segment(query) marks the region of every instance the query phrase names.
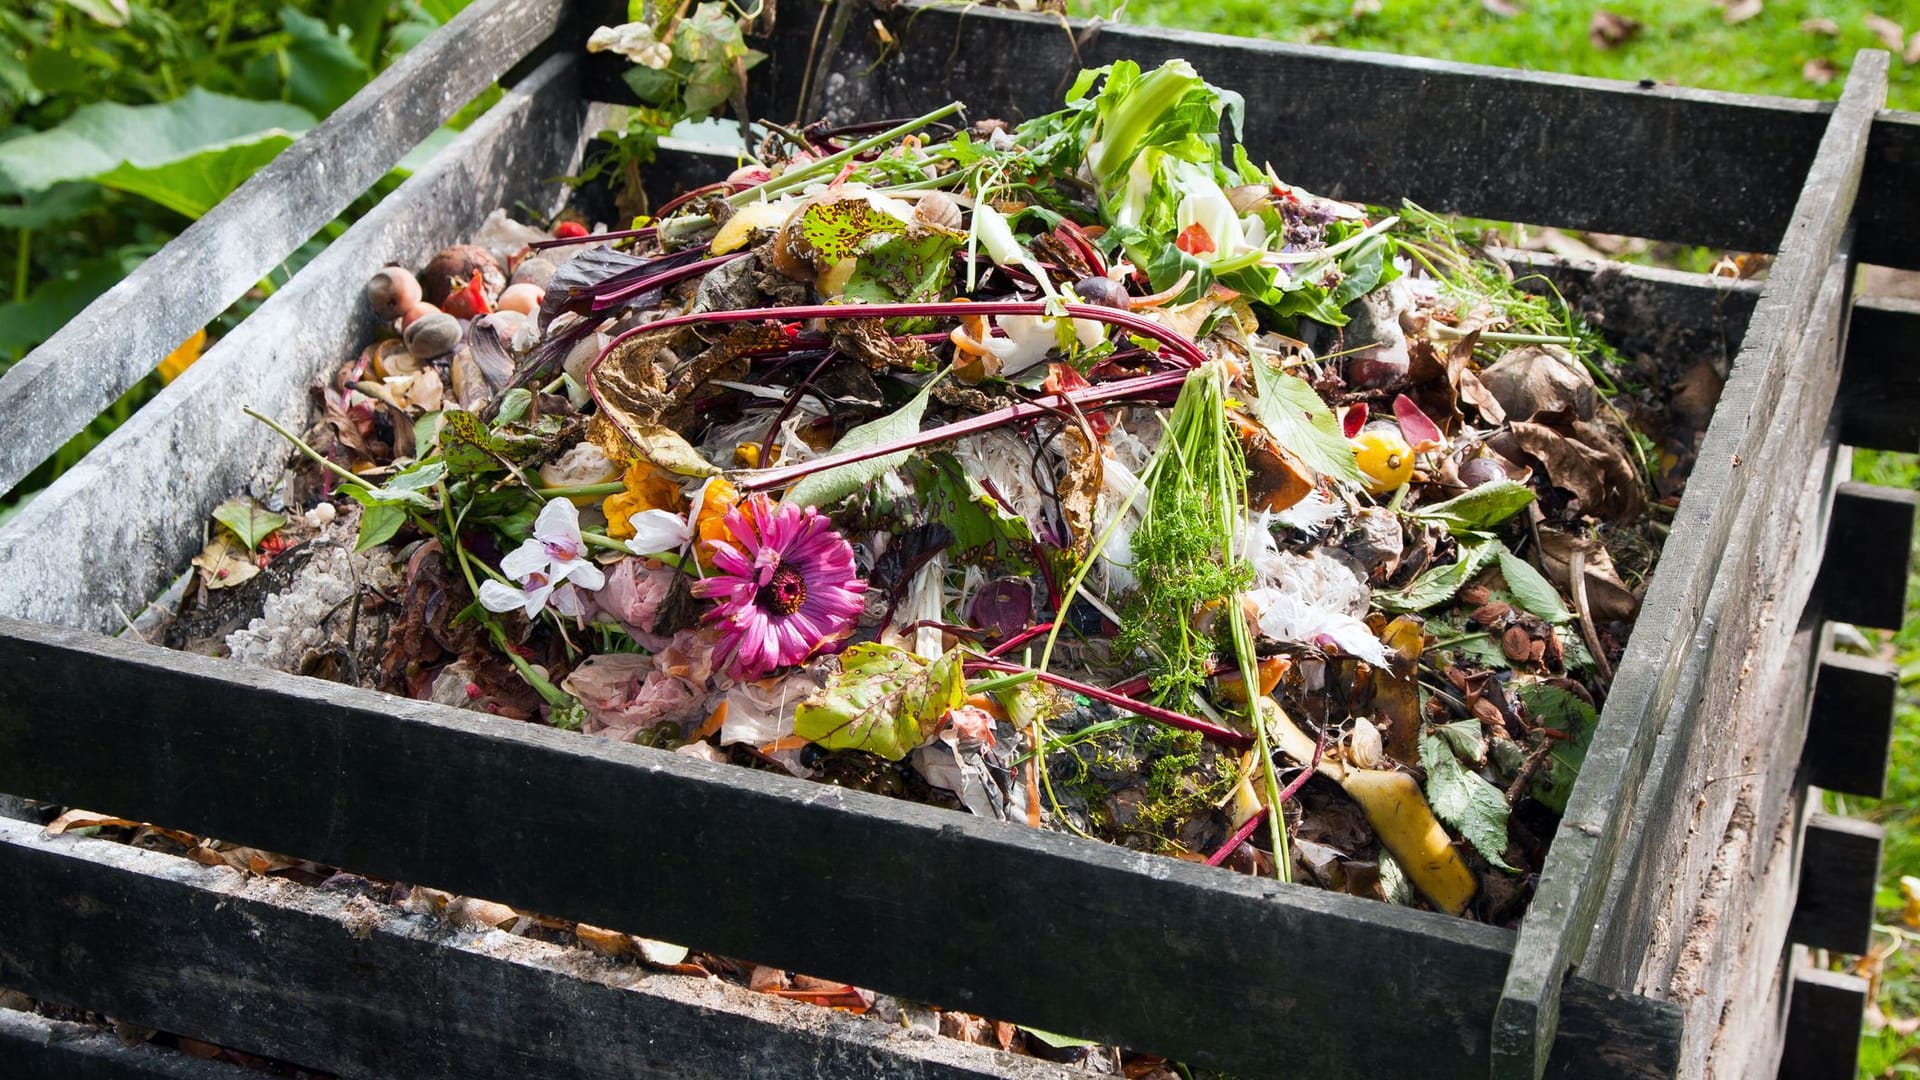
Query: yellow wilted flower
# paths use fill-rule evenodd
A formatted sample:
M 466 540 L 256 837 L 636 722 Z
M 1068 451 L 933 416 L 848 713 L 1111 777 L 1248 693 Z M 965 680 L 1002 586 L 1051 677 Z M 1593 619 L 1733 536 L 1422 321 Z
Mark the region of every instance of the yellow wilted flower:
M 607 522 L 608 536 L 617 539 L 629 539 L 636 535 L 629 519 L 651 508 L 679 512 L 685 508 L 685 500 L 679 488 L 664 471 L 645 461 L 636 461 L 628 466 L 623 479 L 627 491 L 606 497 L 602 506 Z
M 195 332 L 159 363 L 157 369 L 164 383 L 170 383 L 196 361 L 200 356 L 207 342 L 207 333 L 204 327 Z

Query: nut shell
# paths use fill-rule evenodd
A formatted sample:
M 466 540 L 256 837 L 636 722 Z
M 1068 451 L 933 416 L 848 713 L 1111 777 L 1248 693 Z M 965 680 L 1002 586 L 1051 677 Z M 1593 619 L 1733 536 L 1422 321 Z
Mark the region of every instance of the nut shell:
M 443 312 L 433 312 L 419 318 L 407 327 L 403 333 L 403 339 L 410 353 L 417 358 L 425 359 L 441 355 L 451 351 L 459 345 L 464 333 L 460 321 Z
M 554 263 L 542 257 L 530 256 L 519 263 L 514 270 L 509 284 L 533 284 L 544 290 L 557 268 Z

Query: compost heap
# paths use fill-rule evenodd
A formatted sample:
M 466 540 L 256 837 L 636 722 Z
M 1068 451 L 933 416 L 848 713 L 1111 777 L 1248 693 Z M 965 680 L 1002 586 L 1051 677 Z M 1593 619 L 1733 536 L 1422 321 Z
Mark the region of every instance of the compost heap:
M 611 738 L 913 799 L 991 818 L 1510 925 L 1525 907 L 1635 610 L 1695 435 L 1560 303 L 1516 289 L 1511 271 L 1415 207 L 1389 215 L 1293 189 L 1219 135 L 1242 105 L 1178 60 L 1148 73 L 1125 61 L 1082 76 L 1062 110 L 1019 125 L 942 126 L 952 108 L 859 140 L 818 127 L 769 140 L 757 161 L 622 233 L 545 232 L 494 217 L 475 244 L 445 250 L 420 272 L 381 270 L 369 295 L 387 325 L 318 395 L 323 411 L 267 509 L 242 498 L 219 509 L 195 595 L 267 575 L 265 615 L 225 639 L 235 657 Z

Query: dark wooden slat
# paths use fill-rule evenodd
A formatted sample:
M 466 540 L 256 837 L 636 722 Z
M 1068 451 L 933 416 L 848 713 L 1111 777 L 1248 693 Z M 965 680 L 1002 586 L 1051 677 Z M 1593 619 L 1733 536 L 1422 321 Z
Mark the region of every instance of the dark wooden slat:
M 0 978 L 38 996 L 344 1076 L 453 1080 L 542 1076 L 579 1078 L 880 1076 L 950 1080 L 1056 1077 L 1066 1070 L 1040 1062 L 687 977 L 598 962 L 583 953 L 521 938 L 456 931 L 376 904 L 287 882 L 243 879 L 238 873 L 105 841 L 43 836 L 32 826 L 0 822 L 0 892 L 10 916 L 0 931 Z M 112 1075 L 234 1078 L 235 1069 L 212 1072 L 149 1072 Z
M 1860 191 L 1860 259 L 1865 262 L 1911 269 L 1920 268 L 1920 201 L 1913 196 L 1920 184 L 1920 113 L 1883 111 L 1874 125 L 1867 150 L 1867 164 Z
M 1809 816 L 1804 836 L 1798 897 L 1790 932 L 1794 943 L 1852 954 L 1864 954 L 1870 946 L 1874 903 L 1884 831 L 1879 825 L 1859 820 L 1818 813 Z
M 1819 585 L 1823 614 L 1831 620 L 1882 629 L 1898 629 L 1904 621 L 1906 585 L 1916 507 L 1920 507 L 1920 492 L 1846 481 L 1836 491 Z
M 365 216 L 200 360 L 76 466 L 0 527 L 0 612 L 50 622 L 116 630 L 180 572 L 203 541 L 205 514 L 241 488 L 265 497 L 287 461 L 287 443 L 239 410 L 244 403 L 299 430 L 308 424 L 312 387 L 372 338 L 373 321 L 364 299 L 364 282 L 374 269 L 390 260 L 419 265 L 444 245 L 467 238 L 491 209 L 516 203 L 551 204 L 564 189 L 548 179 L 574 171 L 585 108 L 577 96 L 574 60 L 557 56 L 520 83 L 441 155 Z
M 1811 968 L 1802 968 L 1794 972 L 1783 1054 L 1777 1075 L 1778 1080 L 1852 1080 L 1856 1075 L 1860 1033 L 1869 990 L 1868 981 L 1857 976 Z
M 121 640 L 9 621 L 0 622 L 0 789 L 112 812 L 802 971 L 1242 1072 L 1265 1073 L 1285 1061 L 1312 1061 L 1385 1075 L 1484 1077 L 1492 1012 L 1512 935 L 1483 925 L 1229 873 L 874 796 L 202 658 Z M 1671 1006 L 1616 997 L 1576 982 L 1567 1028 L 1637 1064 L 1592 1074 L 1587 1058 L 1566 1063 L 1564 1075 L 1667 1076 L 1676 1027 Z M 1341 1019 L 1363 1014 L 1393 1000 L 1392 1037 L 1356 1040 Z
M 1842 419 L 1841 438 L 1851 446 L 1908 453 L 1920 452 L 1920 300 L 1864 298 L 1855 306 L 1847 346 L 1846 365 L 1837 409 Z
M 1677 702 L 1684 711 L 1692 695 L 1682 692 L 1683 672 L 1700 679 L 1705 671 L 1689 653 L 1720 564 L 1755 477 L 1741 462 L 1764 459 L 1801 334 L 1811 325 L 1837 258 L 1844 258 L 1843 239 L 1864 160 L 1868 128 L 1885 92 L 1885 54 L 1861 53 L 1808 175 L 1803 193 L 1704 442 L 1598 728 L 1518 939 L 1495 1026 L 1496 1076 L 1517 1080 L 1540 1076 L 1556 1023 L 1559 991 L 1566 970 L 1585 955 L 1626 832 L 1655 749 L 1660 728 Z M 1815 397 L 1793 402 L 1802 413 L 1827 407 Z
M 370 186 L 459 107 L 477 95 L 559 26 L 565 7 L 536 0 L 480 0 L 404 56 L 200 219 L 0 378 L 0 493 L 5 493 L 154 367 L 170 351 L 242 295 Z
M 1808 735 L 1802 758 L 1806 782 L 1823 789 L 1876 799 L 1884 797 L 1898 684 L 1898 666 L 1886 661 L 1829 651 L 1822 659 L 1811 707 Z
M 1335 197 L 1397 203 L 1404 196 L 1435 210 L 1757 251 L 1777 248 L 1831 105 L 1528 72 L 1157 28 L 1109 25 L 1090 33 L 1084 21 L 908 0 L 881 16 L 899 47 L 869 75 L 878 53 L 866 12 L 854 16 L 840 51 L 808 78 L 812 18 L 787 18 L 773 41 L 758 43 L 773 55 L 749 84 L 754 113 L 787 121 L 797 112 L 843 120 L 916 115 L 953 99 L 966 100 L 976 115 L 1019 119 L 1054 109 L 1076 70 L 1130 57 L 1146 65 L 1185 56 L 1203 75 L 1243 93 L 1249 103 L 1246 141 L 1256 160 L 1270 159 L 1286 180 Z M 1888 112 L 1874 130 L 1862 221 L 1873 229 L 1869 261 L 1920 266 L 1920 216 L 1908 196 L 1920 177 L 1920 116 Z M 619 86 L 603 84 L 602 93 L 620 98 Z M 815 100 L 799 104 L 803 81 Z
M 261 1074 L 237 1065 L 197 1059 L 182 1053 L 143 1044 L 124 1045 L 115 1035 L 86 1025 L 53 1020 L 9 1009 L 0 1009 L 0 1059 L 10 1080 L 253 1080 Z
M 1516 284 L 1530 292 L 1547 294 L 1549 283 L 1574 309 L 1594 324 L 1613 345 L 1629 353 L 1646 353 L 1675 363 L 1714 362 L 1717 369 L 1725 372 L 1738 349 L 1761 290 L 1759 281 L 1735 280 L 1656 267 L 1593 260 L 1567 259 L 1534 252 L 1503 250 L 1496 253 L 1514 269 Z

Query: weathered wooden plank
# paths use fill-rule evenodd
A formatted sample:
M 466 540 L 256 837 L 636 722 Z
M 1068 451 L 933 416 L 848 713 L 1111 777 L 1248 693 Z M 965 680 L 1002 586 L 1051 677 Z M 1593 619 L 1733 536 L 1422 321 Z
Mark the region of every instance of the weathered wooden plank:
M 1690 648 L 1731 531 L 1754 484 L 1754 471 L 1740 466 L 1765 455 L 1793 358 L 1838 256 L 1863 165 L 1869 124 L 1885 93 L 1886 56 L 1862 52 L 1810 170 L 1791 226 L 1749 324 L 1747 335 L 1716 411 L 1601 720 L 1519 937 L 1494 1030 L 1497 1075 L 1516 1079 L 1539 1076 L 1557 1019 L 1557 999 L 1565 971 L 1585 955 L 1631 814 L 1620 811 L 1636 804 L 1663 723 L 1677 702 L 1684 711 L 1689 695 L 1681 693 Z M 1825 403 L 1798 402 L 1800 410 L 1825 409 Z
M 87 1025 L 53 1020 L 16 1010 L 0 1008 L 0 1059 L 10 1080 L 248 1080 L 260 1074 L 237 1065 L 197 1059 L 182 1053 L 141 1043 L 126 1044 L 113 1034 Z
M 1802 758 L 1806 782 L 1823 789 L 1876 799 L 1884 797 L 1898 684 L 1898 667 L 1889 661 L 1829 651 L 1822 658 L 1811 707 L 1808 734 Z
M 364 191 L 452 113 L 483 90 L 561 25 L 565 7 L 536 0 L 480 0 L 409 52 L 330 115 L 0 378 L 0 493 L 7 491 L 154 367 L 177 345 L 239 298 Z
M 1920 452 L 1920 300 L 1862 298 L 1855 306 L 1847 344 L 1846 364 L 1837 407 L 1842 422 L 1841 437 L 1846 443 L 1858 447 L 1907 453 Z
M 1744 1055 L 1777 1033 L 1762 995 L 1738 995 L 1745 958 L 1779 956 L 1792 903 L 1792 845 L 1780 852 L 1769 842 L 1791 807 L 1820 623 L 1806 612 L 1814 588 L 1832 484 L 1848 471 L 1849 456 L 1835 444 L 1826 407 L 1839 374 L 1838 351 L 1849 267 L 1844 257 L 1830 264 L 1809 322 L 1782 377 L 1781 408 L 1754 456 L 1740 465 L 1752 476 L 1678 679 L 1678 687 L 1630 818 L 1582 968 L 1595 977 L 1679 1003 L 1689 1018 L 1681 1053 L 1681 1075 L 1700 1075 L 1717 1053 L 1730 1047 Z
M 909 0 L 871 13 L 847 9 L 839 51 L 830 50 L 831 25 L 814 54 L 812 18 L 785 20 L 748 87 L 754 115 L 852 120 L 915 115 L 955 99 L 966 101 L 976 115 L 1017 120 L 1055 108 L 1078 69 L 1128 57 L 1147 65 L 1182 56 L 1215 81 L 1243 93 L 1249 104 L 1245 141 L 1256 160 L 1270 159 L 1288 181 L 1336 197 L 1396 203 L 1406 197 L 1434 210 L 1758 251 L 1776 249 L 1825 126 L 1828 104 L 1527 72 L 1158 28 L 1113 25 Z M 1920 176 L 1920 116 L 1887 112 L 1875 128 L 1863 221 L 1874 229 L 1868 260 L 1901 266 L 1920 265 L 1920 216 L 1907 196 Z M 876 14 L 892 40 L 884 64 L 869 21 Z M 616 83 L 600 82 L 596 91 L 614 100 L 626 96 Z
M 1856 1075 L 1861 1026 L 1869 988 L 1867 981 L 1857 976 L 1802 966 L 1794 972 L 1783 1056 L 1777 1074 L 1779 1080 L 1852 1080 Z
M 284 466 L 289 447 L 276 435 L 240 412 L 245 403 L 298 429 L 307 424 L 311 387 L 371 338 L 372 317 L 364 301 L 364 281 L 389 259 L 418 265 L 445 244 L 464 239 L 497 206 L 552 203 L 560 187 L 547 179 L 570 173 L 577 158 L 584 107 L 577 96 L 572 58 L 555 57 L 522 82 L 440 156 L 375 208 L 90 455 L 0 528 L 0 612 L 53 623 L 118 629 L 122 611 L 133 613 L 178 573 L 201 543 L 205 516 L 219 502 L 251 484 L 261 496 Z
M 1864 954 L 1870 946 L 1873 911 L 1884 831 L 1880 826 L 1862 820 L 1817 813 L 1809 816 L 1803 841 L 1798 896 L 1790 932 L 1794 943 L 1852 954 Z
M 1481 1077 L 1487 1068 L 1488 1029 L 1512 934 L 1483 925 L 1231 873 L 847 790 L 173 652 L 129 641 L 7 620 L 0 623 L 0 790 L 81 805 L 567 917 L 1228 1069 L 1260 1074 L 1297 1060 L 1376 1074 Z M 1566 1025 L 1570 1038 L 1617 1044 L 1602 1073 L 1588 1056 L 1557 1063 L 1556 1075 L 1670 1076 L 1676 1010 L 1575 982 Z M 1348 1022 L 1392 1000 L 1391 1038 L 1354 1039 Z
M 461 931 L 357 897 L 237 873 L 105 841 L 43 835 L 32 826 L 0 822 L 0 894 L 10 916 L 0 931 L 0 981 L 24 987 L 29 994 L 344 1076 L 458 1080 L 539 1076 L 591 1078 L 887 1076 L 946 1080 L 1056 1077 L 1067 1070 L 1039 1061 L 754 993 L 725 984 L 601 960 L 583 951 L 493 932 Z
M 1905 619 L 1906 584 L 1916 508 L 1920 506 L 1920 493 L 1849 481 L 1840 485 L 1835 495 L 1819 586 L 1823 614 L 1831 620 L 1882 629 L 1897 630 Z

